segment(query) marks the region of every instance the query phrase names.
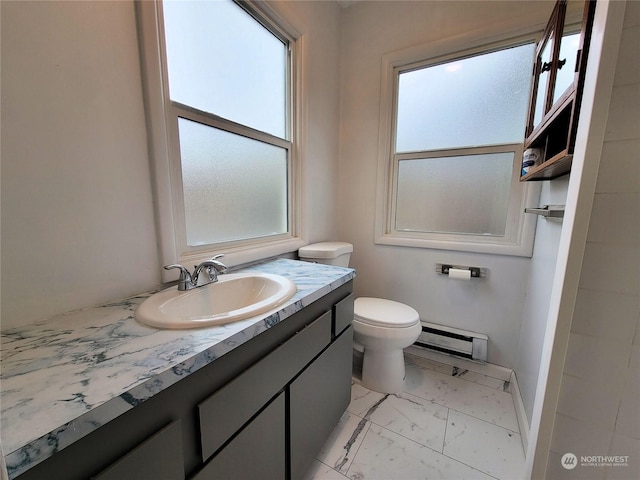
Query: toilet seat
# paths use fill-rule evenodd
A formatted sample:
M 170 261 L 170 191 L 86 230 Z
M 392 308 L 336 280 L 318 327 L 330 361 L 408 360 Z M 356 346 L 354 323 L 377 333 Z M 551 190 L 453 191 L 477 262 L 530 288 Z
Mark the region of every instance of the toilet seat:
M 364 297 L 360 297 L 355 300 L 354 307 L 354 321 L 373 326 L 391 328 L 405 328 L 410 327 L 420 322 L 420 318 L 418 312 L 410 306 L 397 302 L 385 299 Z

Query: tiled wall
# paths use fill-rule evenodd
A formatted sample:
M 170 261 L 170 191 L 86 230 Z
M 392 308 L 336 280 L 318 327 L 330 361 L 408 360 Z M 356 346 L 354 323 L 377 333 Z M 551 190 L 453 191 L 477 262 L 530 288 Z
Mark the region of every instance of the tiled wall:
M 640 478 L 640 71 L 640 2 L 629 1 L 627 5 L 607 126 L 572 326 L 555 423 L 547 473 L 548 479 L 625 479 Z M 628 456 L 628 466 L 600 466 L 582 465 L 582 456 L 602 456 L 607 455 Z M 572 471 L 561 467 L 561 458 L 566 452 L 577 455 L 577 465 Z

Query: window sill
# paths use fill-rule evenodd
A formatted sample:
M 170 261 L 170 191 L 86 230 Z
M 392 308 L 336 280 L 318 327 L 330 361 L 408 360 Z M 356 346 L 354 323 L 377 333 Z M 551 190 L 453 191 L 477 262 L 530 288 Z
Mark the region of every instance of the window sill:
M 276 240 L 272 242 L 225 248 L 221 248 L 218 253 L 224 253 L 223 263 L 229 267 L 231 267 L 260 261 L 280 255 L 295 252 L 301 247 L 308 243 L 299 238 L 288 238 L 281 240 Z M 185 265 L 196 265 L 211 258 L 211 251 L 203 253 L 196 253 L 180 255 L 177 263 Z M 162 281 L 165 283 L 177 280 L 178 274 L 176 270 L 163 271 L 163 277 Z
M 532 257 L 533 247 L 533 234 L 523 236 L 526 240 L 522 243 L 504 243 L 500 244 L 496 242 L 495 237 L 488 238 L 486 243 L 479 241 L 464 241 L 456 239 L 441 240 L 421 238 L 411 238 L 386 234 L 376 238 L 375 243 L 379 245 L 387 245 L 430 249 L 493 254 L 527 257 Z

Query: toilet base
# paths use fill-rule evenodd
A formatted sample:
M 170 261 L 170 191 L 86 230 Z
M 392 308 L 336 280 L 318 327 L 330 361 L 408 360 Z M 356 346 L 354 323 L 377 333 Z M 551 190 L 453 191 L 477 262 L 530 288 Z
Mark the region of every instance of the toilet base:
M 362 379 L 363 356 L 363 352 L 358 350 L 354 348 L 352 358 L 352 377 L 361 383 Z
M 368 389 L 384 393 L 399 393 L 403 391 L 405 384 L 405 366 L 403 349 L 381 350 L 365 349 L 362 368 L 362 385 Z

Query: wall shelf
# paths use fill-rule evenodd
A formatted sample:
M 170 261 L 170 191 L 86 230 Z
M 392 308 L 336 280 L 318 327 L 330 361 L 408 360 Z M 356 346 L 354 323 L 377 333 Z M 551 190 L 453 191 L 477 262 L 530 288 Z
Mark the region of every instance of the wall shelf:
M 595 1 L 569 0 L 558 0 L 542 38 L 536 49 L 536 64 L 534 70 L 534 85 L 531 94 L 524 149 L 537 149 L 541 163 L 530 167 L 528 172 L 520 177 L 520 181 L 533 181 L 550 180 L 568 174 L 571 170 L 589 46 L 595 8 Z M 565 58 L 561 58 L 560 42 L 579 34 L 580 39 L 575 55 L 570 54 Z M 577 12 L 582 14 L 582 22 L 578 30 L 571 22 Z M 574 68 L 572 83 L 566 84 L 566 68 Z
M 525 175 L 521 177 L 520 181 L 534 181 L 551 180 L 564 175 L 570 172 L 573 158 L 573 155 L 568 153 L 568 149 L 565 149 L 541 164 L 534 167 Z

